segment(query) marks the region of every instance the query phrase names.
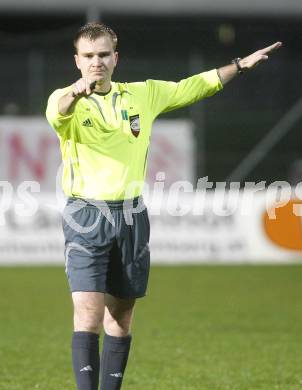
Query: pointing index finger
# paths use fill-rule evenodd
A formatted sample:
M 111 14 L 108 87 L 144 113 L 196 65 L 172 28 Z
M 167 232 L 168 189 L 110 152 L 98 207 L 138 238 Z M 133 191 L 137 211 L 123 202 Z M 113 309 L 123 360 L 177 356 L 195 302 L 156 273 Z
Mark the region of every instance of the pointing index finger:
M 88 79 L 86 79 L 85 82 L 86 86 L 85 84 L 86 94 L 89 95 L 90 95 L 92 91 L 91 89 L 91 85 L 92 81 Z
M 92 92 L 95 88 L 96 86 L 96 83 L 98 82 L 94 81 L 90 83 L 90 88 Z
M 282 42 L 279 41 L 263 49 L 262 50 L 262 54 L 270 53 L 274 51 L 275 50 L 279 49 L 282 45 Z

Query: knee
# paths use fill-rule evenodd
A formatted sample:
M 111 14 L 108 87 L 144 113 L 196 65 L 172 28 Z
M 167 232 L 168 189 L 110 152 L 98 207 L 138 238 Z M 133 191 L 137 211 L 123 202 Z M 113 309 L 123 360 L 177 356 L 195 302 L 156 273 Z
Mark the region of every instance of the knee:
M 103 323 L 104 331 L 109 335 L 117 337 L 123 337 L 128 336 L 131 330 L 132 316 L 132 310 L 120 312 L 116 311 L 109 312 L 107 309 L 105 312 Z
M 75 306 L 74 309 L 74 331 L 84 331 L 96 333 L 99 333 L 100 331 L 103 316 L 99 309 L 92 305 L 86 304 L 85 305 Z

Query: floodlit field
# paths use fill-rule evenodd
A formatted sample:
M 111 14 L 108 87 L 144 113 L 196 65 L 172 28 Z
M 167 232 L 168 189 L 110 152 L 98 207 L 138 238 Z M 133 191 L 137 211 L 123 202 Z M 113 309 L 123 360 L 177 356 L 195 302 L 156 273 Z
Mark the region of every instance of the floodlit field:
M 148 296 L 138 302 L 133 333 L 133 346 L 123 390 L 193 390 L 197 389 L 222 390 L 287 390 L 302 389 L 302 265 L 292 266 L 237 266 L 153 267 Z M 70 360 L 71 304 L 63 268 L 0 268 L 0 390 L 75 390 Z

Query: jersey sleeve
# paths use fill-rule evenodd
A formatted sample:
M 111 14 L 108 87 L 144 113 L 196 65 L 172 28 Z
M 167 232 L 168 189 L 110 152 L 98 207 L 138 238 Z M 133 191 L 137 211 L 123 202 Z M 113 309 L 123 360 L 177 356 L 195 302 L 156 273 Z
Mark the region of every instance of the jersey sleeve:
M 56 90 L 49 96 L 46 112 L 46 117 L 49 123 L 54 129 L 55 131 L 61 135 L 65 132 L 68 127 L 70 122 L 73 117 L 73 112 L 69 115 L 64 115 L 64 116 L 59 113 L 58 107 L 58 103 L 61 97 L 68 93 L 71 87 L 67 87 L 65 88 Z
M 163 81 L 155 80 L 147 80 L 146 82 L 148 87 L 150 103 L 153 113 L 154 118 L 160 114 L 184 107 L 194 103 L 206 97 L 213 95 L 224 87 L 221 82 L 216 69 L 201 73 L 182 80 L 178 82 Z

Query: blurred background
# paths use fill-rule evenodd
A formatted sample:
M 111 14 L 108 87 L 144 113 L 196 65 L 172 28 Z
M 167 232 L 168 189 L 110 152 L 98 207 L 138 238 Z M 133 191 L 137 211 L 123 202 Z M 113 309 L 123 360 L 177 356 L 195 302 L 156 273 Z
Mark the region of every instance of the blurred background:
M 75 32 L 88 21 L 103 21 L 118 33 L 120 62 L 113 79 L 117 81 L 137 81 L 151 78 L 176 81 L 194 74 L 227 64 L 235 57 L 243 57 L 280 39 L 284 46 L 268 62 L 237 78 L 221 92 L 190 107 L 161 116 L 154 124 L 148 166 L 147 182 L 151 188 L 165 178 L 163 201 L 156 191 L 146 201 L 150 214 L 152 267 L 147 297 L 140 302 L 135 316 L 133 346 L 123 390 L 194 390 L 301 389 L 301 331 L 302 315 L 301 296 L 302 260 L 301 187 L 294 187 L 302 179 L 302 121 L 301 78 L 302 0 L 296 0 L 98 0 L 0 0 L 0 7 L 0 376 L 0 390 L 75 390 L 70 358 L 70 337 L 72 330 L 72 306 L 64 268 L 64 240 L 61 227 L 65 199 L 60 190 L 60 154 L 58 138 L 45 119 L 47 100 L 51 92 L 74 82 L 79 76 L 74 64 L 72 43 Z M 196 187 L 197 179 L 206 177 L 215 185 L 203 196 L 173 185 L 177 182 Z M 234 189 L 226 193 L 218 182 L 241 182 L 239 197 Z M 266 182 L 254 197 L 252 190 L 242 191 L 245 182 Z M 288 181 L 283 184 L 288 200 L 280 203 L 282 193 L 274 181 Z M 216 264 L 212 268 L 198 264 Z
M 196 132 L 197 159 L 196 164 L 198 178 L 208 174 L 214 181 L 225 180 L 245 156 L 282 117 L 290 110 L 300 97 L 300 72 L 302 64 L 301 45 L 301 30 L 302 6 L 299 0 L 287 2 L 269 0 L 252 2 L 234 0 L 226 2 L 219 0 L 214 2 L 191 0 L 186 2 L 172 1 L 160 2 L 118 1 L 82 2 L 75 0 L 45 2 L 5 0 L 0 3 L 0 41 L 1 47 L 0 80 L 1 86 L 0 115 L 43 115 L 49 94 L 55 89 L 71 83 L 79 76 L 73 62 L 73 51 L 72 42 L 75 31 L 88 20 L 100 20 L 111 26 L 118 33 L 119 43 L 120 63 L 115 75 L 115 81 L 135 81 L 149 78 L 177 80 L 197 72 L 221 66 L 230 62 L 236 56 L 244 56 L 277 40 L 283 41 L 284 47 L 270 59 L 269 64 L 239 78 L 214 98 L 201 103 L 196 107 L 170 113 L 166 118 L 191 117 L 197 125 L 201 122 L 205 125 L 205 131 Z M 277 179 L 288 178 L 292 174 L 292 170 L 302 172 L 300 149 L 300 128 L 298 123 L 293 125 L 289 132 L 247 175 L 244 179 L 256 181 L 260 178 L 269 182 Z
M 119 37 L 118 49 L 120 61 L 114 76 L 115 81 L 138 81 L 150 78 L 176 81 L 194 74 L 228 64 L 235 57 L 243 57 L 276 41 L 283 41 L 283 47 L 271 56 L 268 62 L 237 78 L 220 93 L 195 105 L 163 115 L 155 124 L 149 160 L 148 183 L 153 184 L 159 171 L 164 171 L 169 185 L 178 180 L 189 180 L 195 189 L 197 179 L 208 175 L 209 181 L 240 181 L 242 188 L 245 181 L 265 181 L 267 186 L 277 180 L 287 181 L 294 186 L 302 178 L 301 133 L 302 107 L 300 77 L 302 62 L 301 48 L 302 26 L 302 3 L 298 0 L 285 1 L 280 0 L 244 1 L 203 0 L 142 2 L 135 0 L 124 2 L 120 0 L 104 1 L 55 0 L 51 2 L 29 0 L 25 2 L 14 0 L 2 0 L 0 6 L 0 45 L 1 49 L 0 76 L 1 91 L 0 96 L 0 179 L 12 183 L 14 194 L 23 180 L 33 180 L 40 183 L 42 193 L 53 193 L 56 188 L 56 176 L 60 161 L 58 142 L 44 117 L 48 97 L 53 90 L 69 85 L 79 77 L 73 58 L 73 36 L 79 27 L 89 21 L 101 21 L 112 27 Z M 14 229 L 21 223 L 20 232 L 24 232 L 25 226 L 37 226 L 37 222 L 20 222 L 6 202 L 2 224 Z M 218 256 L 215 241 L 223 242 L 225 238 L 217 239 L 217 228 L 209 252 L 209 258 Z M 227 257 L 232 257 L 233 248 L 244 248 L 248 239 L 236 238 Z M 43 227 L 55 222 L 57 227 L 59 218 L 43 216 L 38 225 Z M 207 229 L 210 224 L 217 226 L 216 215 L 199 220 Z M 295 233 L 300 236 L 300 224 L 296 217 Z M 226 218 L 221 223 L 228 232 Z M 12 248 L 4 253 L 11 253 L 16 249 Z M 295 243 L 295 250 L 302 245 Z

